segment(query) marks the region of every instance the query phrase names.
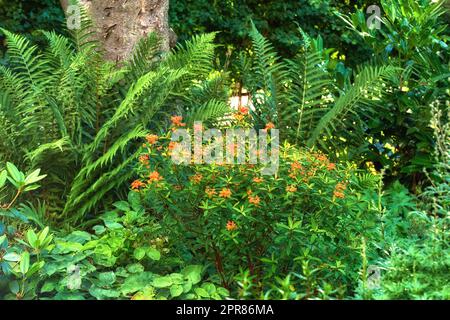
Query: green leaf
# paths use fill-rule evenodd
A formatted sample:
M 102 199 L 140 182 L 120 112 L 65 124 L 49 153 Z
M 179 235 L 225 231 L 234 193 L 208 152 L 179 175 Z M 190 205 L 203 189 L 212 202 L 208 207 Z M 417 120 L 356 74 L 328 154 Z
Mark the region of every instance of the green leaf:
M 152 285 L 157 288 L 163 288 L 170 287 L 173 283 L 172 278 L 171 280 L 170 276 L 165 276 L 163 277 L 158 277 L 154 279 Z
M 209 296 L 208 292 L 205 289 L 201 288 L 195 288 L 194 290 L 196 294 L 200 297 L 208 298 Z
M 19 283 L 16 281 L 12 281 L 8 283 L 10 290 L 13 294 L 17 294 L 19 292 L 20 288 Z
M 7 261 L 12 262 L 16 262 L 20 261 L 21 258 L 20 255 L 14 252 L 12 252 L 5 254 L 3 257 L 4 260 Z
M 0 172 L 0 188 L 1 188 L 5 185 L 7 178 L 7 172 L 8 171 L 4 170 Z
M 116 280 L 116 276 L 114 272 L 103 272 L 98 275 L 98 278 L 101 283 L 102 286 L 109 286 L 115 283 Z
M 30 256 L 28 252 L 26 251 L 24 251 L 21 256 L 20 263 L 20 272 L 24 275 L 28 272 L 30 263 Z
M 36 234 L 33 229 L 29 229 L 27 232 L 27 240 L 29 244 L 30 244 L 32 248 L 36 248 L 37 240 L 38 239 Z
M 2 235 L 4 236 L 0 236 L 0 247 L 7 239 L 6 235 Z
M 30 185 L 35 183 L 45 178 L 46 176 L 47 175 L 43 175 L 39 176 L 40 170 L 41 169 L 38 169 L 34 171 L 25 178 L 25 183 L 26 185 Z
M 55 282 L 51 281 L 46 281 L 48 282 L 45 282 L 41 289 L 41 293 L 46 293 L 51 292 L 55 290 Z
M 125 279 L 125 280 L 122 286 L 121 285 L 121 290 L 122 294 L 126 295 L 132 293 L 134 293 L 140 290 L 141 290 L 149 285 L 153 279 L 153 274 L 149 272 L 141 272 L 141 273 L 133 275 Z
M 135 263 L 127 266 L 127 271 L 131 273 L 140 273 L 144 271 L 144 267 L 139 263 Z
M 158 250 L 153 248 L 154 247 L 149 247 L 146 252 L 147 256 L 151 259 L 157 261 L 159 261 L 161 257 L 161 255 L 159 251 Z
M 124 201 L 118 201 L 120 202 L 115 202 L 113 205 L 118 209 L 125 212 L 130 211 L 130 208 L 128 202 Z
M 44 266 L 45 262 L 43 261 L 39 261 L 41 262 L 35 262 L 29 269 L 26 274 L 28 278 L 29 277 L 30 277 L 40 270 Z
M 142 260 L 145 256 L 146 255 L 146 251 L 145 248 L 139 247 L 134 250 L 134 256 L 138 261 Z
M 171 296 L 174 298 L 180 296 L 183 292 L 183 287 L 180 285 L 172 285 L 170 289 Z
M 15 165 L 9 162 L 6 165 L 8 171 L 11 178 L 16 182 L 22 182 L 24 181 L 24 177 L 23 173 L 20 172 Z
M 196 284 L 200 282 L 201 280 L 201 278 L 202 266 L 198 265 L 189 265 L 191 266 L 187 266 L 182 272 L 185 277 L 189 280 L 190 280 L 192 284 Z

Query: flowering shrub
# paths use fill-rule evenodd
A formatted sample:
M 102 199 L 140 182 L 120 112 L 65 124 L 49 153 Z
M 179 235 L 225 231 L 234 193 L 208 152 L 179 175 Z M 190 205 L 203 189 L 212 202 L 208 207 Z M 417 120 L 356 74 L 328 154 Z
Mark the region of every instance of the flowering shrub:
M 261 166 L 252 164 L 231 165 L 227 164 L 205 164 L 175 165 L 170 158 L 178 142 L 171 141 L 172 130 L 163 136 L 149 135 L 143 146 L 137 171 L 140 177 L 131 184 L 131 188 L 140 195 L 145 206 L 151 208 L 172 241 L 172 249 L 185 259 L 190 259 L 200 263 L 211 263 L 210 271 L 224 287 L 236 290 L 240 286 L 238 293 L 241 297 L 260 297 L 265 291 L 269 296 L 278 297 L 279 290 L 273 290 L 276 283 L 275 277 L 288 276 L 291 282 L 288 294 L 280 297 L 295 298 L 313 296 L 323 288 L 340 296 L 348 293 L 347 289 L 357 281 L 357 271 L 361 266 L 360 247 L 364 237 L 370 237 L 376 217 L 363 196 L 363 189 L 374 189 L 374 176 L 360 174 L 351 164 L 335 164 L 326 155 L 297 149 L 289 144 L 283 145 L 280 149 L 279 171 L 273 176 L 261 176 Z M 180 117 L 175 119 L 173 129 L 182 124 Z M 274 128 L 269 124 L 266 130 Z

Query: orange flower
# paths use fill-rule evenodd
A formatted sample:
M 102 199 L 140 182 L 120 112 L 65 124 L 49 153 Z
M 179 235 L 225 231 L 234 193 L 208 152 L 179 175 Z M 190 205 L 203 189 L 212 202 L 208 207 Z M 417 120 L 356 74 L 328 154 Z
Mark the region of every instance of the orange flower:
M 172 141 L 169 143 L 168 150 L 173 150 L 177 147 L 178 143 L 174 141 Z
M 235 113 L 234 116 L 235 119 L 240 122 L 241 121 L 244 119 L 244 115 L 239 113 Z
M 171 119 L 173 125 L 179 127 L 183 127 L 187 125 L 184 123 L 182 123 L 183 117 L 181 116 L 172 116 Z
M 198 173 L 194 175 L 195 176 L 190 177 L 190 179 L 194 184 L 198 184 L 202 181 L 203 177 L 201 174 Z
M 329 163 L 327 166 L 327 170 L 331 171 L 335 169 L 336 168 L 336 164 L 334 163 Z
M 341 192 L 337 191 L 333 191 L 335 192 L 333 193 L 336 198 L 343 198 L 341 199 L 345 198 L 345 194 Z
M 219 196 L 222 198 L 230 198 L 232 193 L 230 189 L 226 188 L 224 188 L 220 191 Z
M 318 161 L 323 162 L 328 162 L 328 159 L 326 155 L 322 154 L 316 154 L 315 157 Z
M 145 182 L 144 184 L 143 182 L 139 180 L 136 180 L 132 182 L 131 186 L 132 190 L 134 190 L 138 191 L 140 188 L 145 186 Z
M 275 128 L 275 125 L 271 122 L 270 122 L 266 124 L 265 130 L 268 131 Z
M 148 135 L 146 137 L 147 142 L 151 145 L 155 144 L 158 140 L 160 138 L 156 135 L 152 134 Z
M 346 185 L 340 182 L 336 185 L 335 189 L 338 191 L 342 191 L 346 190 L 347 186 L 346 188 Z
M 256 206 L 258 206 L 260 203 L 260 198 L 257 196 L 249 196 L 249 203 L 254 204 Z
M 239 113 L 244 114 L 244 115 L 249 113 L 249 109 L 246 107 L 242 106 L 238 108 L 239 112 Z
M 302 165 L 298 162 L 296 161 L 292 163 L 291 166 L 291 170 L 293 171 L 300 170 L 302 169 Z
M 237 224 L 233 221 L 228 221 L 226 227 L 227 230 L 229 231 L 233 231 L 237 229 Z
M 207 187 L 205 190 L 205 192 L 209 198 L 212 198 L 215 194 L 216 196 L 216 192 L 214 188 Z
M 253 192 L 250 188 L 248 191 L 247 189 L 247 195 L 250 196 L 251 196 Z
M 293 185 L 290 185 L 286 187 L 286 191 L 290 193 L 293 193 L 297 191 L 297 187 Z
M 149 181 L 150 183 L 159 181 L 163 179 L 161 175 L 156 171 L 154 171 L 150 173 L 149 177 Z
M 258 183 L 260 183 L 264 181 L 263 178 L 259 177 L 255 177 L 254 179 L 253 177 L 253 182 Z
M 147 165 L 149 162 L 149 155 L 141 155 L 139 158 L 139 162 L 142 164 Z
M 207 187 L 205 190 L 206 195 L 210 198 L 214 197 L 216 194 L 217 193 L 215 189 L 213 188 Z

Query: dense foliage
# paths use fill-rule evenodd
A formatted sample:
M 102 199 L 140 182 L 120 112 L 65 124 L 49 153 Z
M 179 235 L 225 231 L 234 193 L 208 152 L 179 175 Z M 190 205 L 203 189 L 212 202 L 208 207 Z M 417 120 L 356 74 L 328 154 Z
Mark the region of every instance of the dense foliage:
M 0 30 L 8 49 L 0 69 L 0 299 L 450 299 L 449 215 L 450 211 L 449 35 L 444 2 L 424 0 L 382 1 L 381 29 L 367 27 L 364 2 L 306 1 L 285 2 L 217 1 L 171 1 L 173 25 L 181 43 L 170 52 L 159 52 L 159 37 L 151 33 L 136 46 L 133 57 L 119 65 L 104 60 L 99 44 L 91 40 L 91 22 L 84 16 L 81 30 L 68 31 L 58 27 L 59 11 L 54 2 L 12 1 L 10 7 L 0 6 L 0 15 L 7 17 Z M 187 129 L 187 138 L 209 129 L 259 131 L 269 146 L 267 155 L 280 154 L 275 174 L 265 174 L 265 165 L 253 161 L 263 151 L 247 152 L 237 165 L 223 161 L 223 155 L 238 156 L 240 145 L 250 149 L 250 140 L 223 145 L 219 138 L 203 138 L 192 152 L 183 149 L 186 141 L 177 139 L 177 129 Z M 221 161 L 211 163 L 205 158 L 208 151 Z M 279 129 L 281 146 L 271 144 Z M 204 152 L 199 161 L 195 150 L 200 147 Z M 32 12 L 47 7 L 39 16 Z M 19 25 L 25 18 L 31 25 Z

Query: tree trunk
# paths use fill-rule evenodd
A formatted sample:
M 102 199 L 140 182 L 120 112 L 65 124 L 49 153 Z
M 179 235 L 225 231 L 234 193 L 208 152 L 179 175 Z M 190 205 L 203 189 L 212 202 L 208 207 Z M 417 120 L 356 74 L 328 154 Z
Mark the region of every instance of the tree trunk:
M 97 38 L 102 45 L 105 52 L 105 58 L 112 61 L 119 62 L 129 58 L 135 46 L 140 39 L 153 31 L 158 33 L 161 38 L 161 49 L 167 52 L 174 41 L 175 35 L 169 26 L 168 19 L 169 0 L 78 0 L 79 4 L 85 6 L 93 22 L 95 29 Z M 70 0 L 61 0 L 62 7 L 66 11 Z

